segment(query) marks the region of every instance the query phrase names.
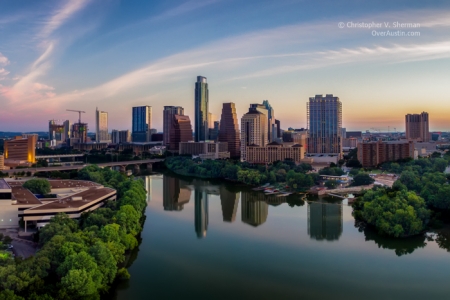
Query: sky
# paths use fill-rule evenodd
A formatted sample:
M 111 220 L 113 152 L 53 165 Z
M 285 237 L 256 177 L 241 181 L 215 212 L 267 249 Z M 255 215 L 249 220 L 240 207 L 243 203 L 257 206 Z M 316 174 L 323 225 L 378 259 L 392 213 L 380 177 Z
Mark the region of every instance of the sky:
M 309 97 L 319 94 L 332 94 L 339 97 L 343 105 L 343 126 L 350 130 L 361 130 L 404 131 L 404 114 L 426 111 L 430 116 L 430 130 L 450 131 L 450 1 L 415 1 L 411 0 L 383 1 L 342 0 L 338 1 L 276 0 L 209 0 L 121 1 L 117 0 L 23 1 L 3 0 L 0 4 L 0 131 L 47 131 L 49 119 L 77 121 L 78 115 L 65 109 L 83 110 L 82 121 L 89 122 L 89 131 L 95 131 L 95 108 L 109 113 L 109 129 L 131 129 L 131 111 L 133 106 L 150 105 L 153 111 L 152 127 L 161 131 L 163 105 L 180 105 L 194 121 L 194 85 L 197 75 L 206 76 L 209 84 L 210 112 L 220 117 L 223 102 L 235 102 L 239 120 L 251 104 L 269 100 L 283 129 L 307 127 L 306 107 Z

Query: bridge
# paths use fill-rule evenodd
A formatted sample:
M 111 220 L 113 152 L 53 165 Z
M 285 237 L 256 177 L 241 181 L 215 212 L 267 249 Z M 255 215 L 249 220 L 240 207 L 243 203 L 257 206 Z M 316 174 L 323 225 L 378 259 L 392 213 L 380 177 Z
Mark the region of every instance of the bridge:
M 10 175 L 16 172 L 31 172 L 32 175 L 38 172 L 64 171 L 71 170 L 79 170 L 87 166 L 92 165 L 97 165 L 102 168 L 107 167 L 112 167 L 116 166 L 120 167 L 120 172 L 125 172 L 127 166 L 134 165 L 134 172 L 139 174 L 140 165 L 145 164 L 147 165 L 147 169 L 151 170 L 154 162 L 155 163 L 164 161 L 164 159 L 148 159 L 144 160 L 123 161 L 93 164 L 74 165 L 68 166 L 57 166 L 34 168 L 25 168 L 5 170 L 1 171 Z
M 38 159 L 42 159 L 59 158 L 69 158 L 82 157 L 85 155 L 83 154 L 60 154 L 58 155 L 38 155 L 36 156 L 36 160 Z

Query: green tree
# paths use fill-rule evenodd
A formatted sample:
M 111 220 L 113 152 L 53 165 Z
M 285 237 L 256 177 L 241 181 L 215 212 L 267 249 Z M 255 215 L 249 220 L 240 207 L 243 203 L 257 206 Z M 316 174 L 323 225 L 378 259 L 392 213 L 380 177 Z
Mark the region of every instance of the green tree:
M 352 185 L 355 186 L 369 185 L 373 183 L 374 183 L 375 180 L 366 173 L 359 173 L 353 177 L 353 181 Z
M 43 179 L 33 179 L 26 181 L 23 185 L 23 187 L 29 190 L 33 193 L 36 194 L 40 194 L 42 195 L 50 193 L 51 189 L 51 185 L 50 184 L 47 180 Z

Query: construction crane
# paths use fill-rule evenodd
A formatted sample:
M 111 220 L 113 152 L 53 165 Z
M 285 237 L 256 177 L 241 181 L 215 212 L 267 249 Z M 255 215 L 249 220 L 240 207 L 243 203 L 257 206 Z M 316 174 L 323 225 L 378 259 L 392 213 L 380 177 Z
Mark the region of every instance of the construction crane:
M 65 111 L 78 112 L 79 114 L 79 119 L 78 123 L 81 123 L 81 113 L 85 113 L 85 111 L 76 110 L 72 110 L 68 109 Z

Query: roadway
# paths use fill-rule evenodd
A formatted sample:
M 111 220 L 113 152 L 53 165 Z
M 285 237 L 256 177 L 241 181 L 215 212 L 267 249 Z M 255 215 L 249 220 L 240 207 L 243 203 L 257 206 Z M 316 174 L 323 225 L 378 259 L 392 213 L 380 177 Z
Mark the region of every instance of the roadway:
M 4 173 L 12 174 L 15 172 L 28 172 L 28 171 L 33 173 L 40 172 L 62 171 L 73 170 L 78 170 L 90 165 L 97 165 L 101 167 L 123 166 L 150 163 L 154 163 L 163 161 L 163 159 L 147 159 L 145 160 L 122 161 L 116 162 L 112 162 L 96 164 L 73 165 L 71 166 L 54 166 L 50 167 L 30 168 L 25 168 L 5 170 L 1 171 Z

